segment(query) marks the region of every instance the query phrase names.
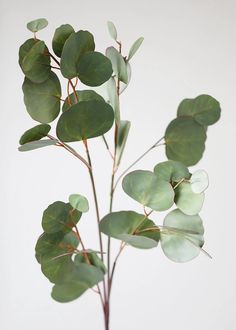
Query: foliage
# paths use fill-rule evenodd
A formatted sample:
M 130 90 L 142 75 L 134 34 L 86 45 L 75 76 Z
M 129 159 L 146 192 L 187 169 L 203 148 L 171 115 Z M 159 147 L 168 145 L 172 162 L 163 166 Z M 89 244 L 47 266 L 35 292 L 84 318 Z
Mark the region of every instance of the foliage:
M 129 135 L 131 122 L 122 117 L 120 109 L 120 97 L 131 81 L 131 67 L 130 63 L 143 41 L 142 37 L 138 38 L 131 47 L 127 56 L 122 55 L 122 45 L 118 38 L 118 31 L 112 22 L 108 22 L 108 30 L 115 44 L 106 49 L 105 55 L 97 51 L 93 35 L 88 31 L 81 30 L 77 31 L 69 24 L 60 25 L 55 31 L 52 42 L 53 55 L 43 40 L 38 39 L 36 33 L 47 26 L 48 21 L 42 18 L 27 24 L 27 28 L 33 32 L 33 37 L 25 41 L 19 50 L 19 64 L 25 77 L 23 83 L 24 103 L 31 118 L 39 124 L 27 130 L 21 137 L 19 151 L 26 151 L 49 146 L 60 147 L 72 154 L 87 168 L 91 180 L 97 219 L 99 243 L 99 248 L 86 249 L 80 233 L 80 222 L 85 217 L 84 213 L 90 212 L 90 204 L 85 196 L 75 193 L 68 196 L 68 202 L 58 201 L 52 203 L 45 209 L 42 219 L 43 234 L 38 238 L 35 249 L 37 261 L 41 264 L 42 273 L 53 283 L 52 298 L 60 302 L 69 302 L 79 297 L 91 287 L 99 294 L 103 307 L 105 318 L 105 328 L 109 330 L 109 309 L 110 295 L 116 263 L 125 246 L 130 246 L 140 249 L 150 249 L 160 246 L 168 259 L 177 262 L 186 262 L 196 257 L 203 250 L 204 238 L 203 222 L 198 214 L 202 207 L 209 182 L 207 173 L 203 170 L 191 171 L 188 167 L 197 164 L 203 156 L 207 137 L 208 127 L 219 120 L 221 111 L 219 102 L 211 96 L 203 94 L 196 97 L 183 100 L 178 107 L 176 118 L 172 120 L 165 130 L 164 137 L 160 139 L 116 178 Z M 112 167 L 110 201 L 110 212 L 100 219 L 99 209 L 91 157 L 89 149 L 89 140 L 98 137 L 102 139 L 112 158 Z M 155 165 L 153 170 L 137 170 L 129 172 L 131 168 L 149 152 L 161 145 L 165 146 L 167 160 Z M 112 205 L 115 190 L 121 179 L 124 192 L 137 202 L 138 212 L 131 210 L 124 210 L 113 212 Z M 116 258 L 112 260 L 110 249 L 112 238 L 122 241 Z M 78 142 L 84 146 L 87 160 L 71 146 L 70 142 Z M 114 150 L 112 151 L 105 135 L 111 129 L 114 133 Z M 107 91 L 102 95 L 92 88 L 76 89 L 79 81 L 86 86 L 93 87 L 101 86 L 100 90 Z M 155 221 L 155 213 L 169 210 L 162 223 Z M 61 73 L 67 83 L 65 99 L 61 83 L 57 73 Z M 55 122 L 56 136 L 51 133 L 50 122 Z M 104 250 L 104 238 L 103 233 L 108 237 L 108 245 Z M 103 290 L 99 289 L 102 281 Z

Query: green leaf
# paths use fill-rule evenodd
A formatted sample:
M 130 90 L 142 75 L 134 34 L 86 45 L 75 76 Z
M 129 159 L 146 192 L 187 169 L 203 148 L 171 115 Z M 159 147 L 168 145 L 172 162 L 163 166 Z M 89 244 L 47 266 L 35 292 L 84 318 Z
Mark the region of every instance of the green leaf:
M 28 142 L 37 141 L 46 136 L 49 132 L 51 128 L 51 126 L 47 124 L 40 124 L 26 131 L 21 137 L 19 143 L 22 145 L 28 143 Z
M 81 57 L 78 64 L 78 74 L 80 81 L 86 85 L 91 86 L 100 86 L 110 78 L 113 72 L 111 62 L 107 57 L 102 54 L 98 52 L 88 52 L 81 56 Z
M 188 168 L 183 164 L 179 162 L 170 160 L 168 161 L 162 162 L 156 165 L 154 169 L 154 172 L 157 178 L 169 182 L 178 182 L 184 178 L 189 179 L 190 175 Z
M 184 99 L 179 105 L 177 113 L 178 117 L 184 116 L 188 116 L 192 117 L 200 124 L 204 126 L 212 125 L 218 121 L 220 117 L 221 111 L 220 105 L 218 101 L 212 97 L 208 95 L 199 95 L 199 96 L 193 99 Z
M 67 233 L 65 233 L 61 231 L 51 234 L 43 233 L 39 238 L 35 246 L 36 258 L 39 263 L 50 260 L 56 257 L 56 258 L 61 256 L 64 254 L 71 252 L 78 247 L 79 243 L 79 241 L 76 235 L 71 231 Z
M 30 151 L 36 149 L 48 146 L 54 145 L 59 142 L 57 141 L 59 140 L 43 139 L 45 140 L 34 141 L 26 143 L 19 147 L 18 150 L 22 152 L 26 151 Z
M 193 192 L 198 194 L 204 192 L 207 188 L 209 184 L 209 181 L 207 172 L 203 170 L 198 170 L 193 173 L 190 179 L 191 187 L 191 188 Z
M 85 284 L 80 282 L 70 282 L 65 284 L 57 285 L 57 284 L 53 286 L 53 287 L 51 295 L 54 300 L 61 303 L 70 302 L 80 297 L 88 288 L 89 287 Z
M 88 256 L 90 261 L 92 265 L 99 269 L 100 269 L 105 275 L 107 271 L 106 267 L 102 261 L 98 256 L 96 253 L 92 252 L 87 254 L 89 255 Z
M 120 124 L 118 127 L 117 145 L 116 150 L 116 158 L 115 160 L 116 166 L 119 166 L 121 160 L 125 147 L 129 132 L 131 123 L 129 122 L 131 121 L 122 120 L 121 122 L 120 120 Z
M 72 33 L 66 41 L 63 48 L 61 56 L 61 69 L 62 75 L 66 78 L 73 78 L 78 76 L 78 66 L 80 59 L 85 53 L 89 52 L 94 51 L 95 47 L 93 35 L 87 31 L 82 31 L 82 30 L 75 33 Z
M 131 66 L 129 62 L 126 62 L 126 66 L 127 74 L 128 78 L 127 83 L 123 83 L 121 80 L 120 85 L 120 94 L 123 93 L 128 86 L 130 82 L 131 78 L 132 71 L 131 70 Z
M 80 102 L 72 106 L 69 111 L 64 112 L 59 119 L 57 126 L 57 135 L 59 139 L 65 142 L 81 141 L 82 140 L 96 137 L 102 135 L 108 131 L 112 126 L 114 119 L 114 114 L 111 106 L 106 103 L 102 101 L 92 100 L 94 101 L 88 101 Z
M 117 125 L 120 125 L 120 111 L 119 98 L 117 93 L 117 89 L 115 79 L 116 78 L 112 77 L 107 81 L 106 85 L 108 97 L 108 101 L 109 103 L 112 107 L 114 111 L 114 115 L 115 119 Z
M 112 64 L 113 71 L 116 77 L 120 79 L 123 82 L 127 84 L 128 80 L 128 76 L 126 64 L 124 59 L 120 53 L 113 47 L 109 47 L 106 51 L 106 55 L 110 60 Z
M 75 261 L 78 266 L 79 266 L 79 263 L 84 263 L 88 264 L 87 257 L 92 265 L 98 268 L 105 274 L 107 271 L 107 270 L 104 264 L 100 258 L 98 257 L 97 253 L 91 250 L 86 250 L 87 259 L 86 257 L 85 257 L 83 252 L 78 253 L 75 258 Z
M 76 266 L 71 274 L 70 273 L 69 281 L 77 281 L 85 283 L 90 288 L 102 281 L 104 277 L 104 274 L 102 270 L 92 265 L 90 265 L 83 263 L 77 261 L 77 256 L 75 256 L 75 261 L 74 259 L 75 266 Z
M 129 53 L 128 57 L 128 61 L 133 57 L 140 47 L 144 39 L 145 38 L 141 37 L 137 39 L 131 47 Z
M 67 232 L 71 230 L 74 226 L 79 221 L 81 216 L 81 212 L 77 211 L 78 210 L 72 208 L 72 207 L 69 203 L 65 203 L 61 201 L 57 201 L 48 206 L 48 208 L 44 211 L 42 221 L 42 226 L 45 232 L 49 234 L 51 234 L 62 231 Z
M 27 29 L 34 33 L 39 31 L 43 29 L 48 26 L 48 21 L 44 18 L 40 18 L 29 22 L 28 24 L 27 22 Z
M 174 191 L 170 184 L 166 181 L 160 180 L 156 177 L 154 173 L 149 171 L 137 170 L 126 175 L 123 180 L 122 185 L 123 189 L 129 196 L 143 205 L 148 207 L 156 211 L 163 211 L 169 209 L 173 205 L 174 201 Z
M 39 263 L 41 263 L 41 269 L 44 275 L 53 283 L 63 283 L 68 280 L 70 275 L 73 271 L 75 266 L 72 260 L 72 255 L 74 251 L 77 247 L 79 243 L 79 241 L 75 234 L 71 231 L 66 234 L 60 231 L 56 233 L 50 234 L 45 233 L 39 238 L 35 248 L 36 252 L 36 257 Z
M 29 39 L 20 47 L 19 52 L 19 64 L 23 72 L 27 78 L 36 83 L 41 83 L 48 79 L 51 71 L 50 62 L 50 56 L 48 56 L 48 50 L 44 42 L 39 40 Z
M 75 265 L 72 271 L 65 282 L 61 284 L 57 284 L 53 287 L 52 294 L 52 298 L 57 301 L 62 302 L 68 302 L 76 299 L 84 293 L 87 289 L 92 287 L 102 281 L 104 277 L 104 273 L 98 268 L 92 265 L 88 265 L 80 262 L 77 263 L 77 255 L 75 261 Z
M 109 21 L 107 23 L 108 30 L 111 37 L 113 39 L 116 41 L 117 39 L 117 31 L 115 26 L 113 22 Z
M 44 81 L 43 83 L 37 84 L 33 82 L 26 78 L 25 79 L 23 84 L 24 100 L 27 110 L 30 116 L 35 120 L 41 123 L 49 123 L 53 121 L 58 115 L 60 111 L 60 105 L 61 89 L 60 82 L 58 78 L 55 73 L 51 72 L 48 80 Z
M 78 91 L 77 89 L 76 94 L 78 98 L 78 102 L 73 92 L 70 95 L 70 99 L 71 105 L 69 103 L 69 98 L 67 97 L 64 102 L 62 109 L 62 112 L 64 112 L 70 108 L 71 106 L 72 105 L 83 101 L 89 101 L 93 100 L 104 101 L 103 97 L 94 91 L 92 90 L 86 90 Z
M 182 212 L 188 215 L 194 215 L 199 213 L 202 207 L 204 200 L 204 193 L 198 194 L 197 194 L 192 191 L 191 184 L 188 182 L 182 182 L 176 189 L 175 203 Z
M 73 194 L 69 196 L 69 202 L 72 207 L 77 210 L 83 213 L 88 212 L 89 208 L 89 204 L 87 198 L 79 194 Z
M 155 240 L 148 238 L 144 236 L 138 236 L 127 234 L 121 234 L 120 236 L 119 234 L 119 239 L 136 248 L 145 249 L 150 249 L 156 247 L 158 244 Z
M 143 223 L 137 228 L 136 233 L 137 236 L 144 236 L 151 239 L 156 241 L 158 243 L 160 239 L 160 228 L 157 227 L 153 221 L 149 219 L 145 219 Z
M 161 231 L 161 246 L 164 253 L 167 257 L 173 261 L 178 262 L 186 262 L 191 260 L 198 256 L 202 247 L 204 243 L 203 234 L 204 234 L 204 230 L 201 218 L 197 215 L 188 216 L 183 213 L 177 209 L 172 211 L 165 217 L 164 221 L 164 225 L 166 228 Z M 189 234 L 188 231 L 192 231 L 197 234 Z
M 74 268 L 74 264 L 72 260 L 70 255 L 65 255 L 63 256 L 57 257 L 53 257 L 49 259 L 48 258 L 43 260 L 41 264 L 41 269 L 43 274 L 47 277 L 49 281 L 56 284 L 60 284 L 65 282 L 67 279 L 69 273 L 70 275 Z
M 144 222 L 148 220 L 144 215 L 131 211 L 122 211 L 110 213 L 103 218 L 100 223 L 100 231 L 107 235 L 121 240 L 135 247 L 145 249 L 152 248 L 158 245 L 158 241 L 152 237 L 148 237 L 148 235 L 143 235 L 138 232 L 139 228 Z
M 196 122 L 193 118 L 189 117 L 180 117 L 173 120 L 168 126 L 165 133 L 166 153 L 168 159 L 178 161 L 188 166 L 195 165 L 201 158 L 203 154 L 205 147 L 206 136 L 206 132 L 205 128 Z
M 75 32 L 72 26 L 68 24 L 63 24 L 55 30 L 55 31 L 52 42 L 52 47 L 55 54 L 59 57 L 61 57 L 62 52 L 64 45 L 66 41 L 70 36 L 71 34 Z
M 100 231 L 107 235 L 115 238 L 119 238 L 119 235 L 126 234 L 134 234 L 137 228 L 144 222 L 146 218 L 143 214 L 139 214 L 135 212 L 131 211 L 122 211 L 118 212 L 113 212 L 106 215 L 100 222 Z

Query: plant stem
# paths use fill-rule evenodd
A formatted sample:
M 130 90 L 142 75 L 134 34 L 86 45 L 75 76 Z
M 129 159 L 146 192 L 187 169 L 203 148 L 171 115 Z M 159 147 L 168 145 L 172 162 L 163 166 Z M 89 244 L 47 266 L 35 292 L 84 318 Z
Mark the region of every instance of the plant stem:
M 73 80 L 69 79 L 69 83 L 71 86 L 72 87 L 76 102 L 78 102 L 78 96 L 76 92 L 75 86 L 72 81 Z
M 119 251 L 117 255 L 113 264 L 113 265 L 110 278 L 109 285 L 110 290 L 109 291 L 109 299 L 110 297 L 110 296 L 112 285 L 113 280 L 114 276 L 115 268 L 116 270 L 117 261 L 123 250 L 126 244 L 123 242 L 121 242 L 120 250 Z
M 77 236 L 81 244 L 83 251 L 86 251 L 85 247 L 82 240 L 78 229 L 76 225 L 74 227 L 76 231 Z M 104 303 L 100 288 L 98 284 L 97 285 L 97 291 L 94 291 L 99 294 L 102 305 L 104 308 Z M 91 265 L 91 263 L 87 253 L 86 252 L 82 252 L 82 253 L 85 258 L 88 265 Z
M 56 138 L 51 135 L 48 134 L 47 136 L 52 140 L 57 140 L 59 144 L 57 145 L 62 147 L 68 151 L 81 161 L 85 164 L 88 169 L 90 169 L 90 166 L 88 162 L 79 154 L 71 147 L 65 143 L 61 141 L 60 141 Z
M 124 175 L 135 165 L 143 158 L 152 150 L 157 147 L 161 145 L 162 145 L 164 144 L 159 144 L 163 139 L 165 137 L 163 137 L 160 139 L 155 143 L 139 157 L 124 171 L 121 174 L 118 178 L 114 186 L 114 190 L 113 188 L 114 192 L 119 182 Z
M 90 168 L 88 169 L 91 182 L 95 206 L 97 221 L 98 228 L 99 242 L 101 255 L 101 259 L 102 261 L 104 260 L 103 255 L 103 246 L 101 232 L 99 226 L 100 221 L 100 217 L 98 203 L 96 189 L 94 177 L 93 172 L 91 159 L 89 150 L 87 140 L 83 140 L 85 146 L 88 162 Z M 105 280 L 103 280 L 104 299 L 105 302 L 103 307 L 105 308 L 107 294 L 106 293 L 106 289 Z

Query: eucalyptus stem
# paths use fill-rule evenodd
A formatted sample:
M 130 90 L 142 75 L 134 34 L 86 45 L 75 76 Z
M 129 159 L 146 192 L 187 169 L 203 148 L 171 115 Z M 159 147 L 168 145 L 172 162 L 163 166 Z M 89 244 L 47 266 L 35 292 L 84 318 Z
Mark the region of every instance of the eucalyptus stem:
M 83 141 L 85 146 L 88 162 L 90 168 L 88 169 L 91 182 L 95 206 L 97 221 L 98 229 L 99 241 L 101 256 L 101 260 L 104 261 L 103 254 L 103 246 L 101 232 L 99 227 L 100 219 L 99 209 L 97 195 L 94 177 L 93 172 L 91 159 L 89 150 L 87 140 L 85 140 Z M 105 300 L 103 307 L 105 313 L 106 295 L 107 297 L 106 291 L 106 287 L 105 280 L 103 280 L 104 302 Z
M 113 188 L 114 192 L 119 182 L 126 173 L 135 165 L 143 158 L 152 150 L 157 147 L 161 145 L 164 145 L 162 144 L 158 144 L 165 138 L 163 137 L 161 138 L 156 142 L 147 150 L 140 156 L 125 170 L 124 170 L 118 178 L 114 186 L 114 190 Z
M 91 168 L 88 162 L 78 153 L 71 147 L 65 143 L 61 141 L 57 141 L 60 143 L 57 145 L 62 147 L 72 154 L 82 162 L 83 162 L 85 166 L 86 164 L 86 167 L 90 170 Z M 53 136 L 48 134 L 47 136 L 52 140 L 58 140 L 57 138 L 53 137 Z
M 111 289 L 112 285 L 114 276 L 114 274 L 116 267 L 118 259 L 122 252 L 125 247 L 126 244 L 123 242 L 121 242 L 120 250 L 119 251 L 115 259 L 113 264 L 110 278 L 109 283 L 109 300 L 110 298 Z

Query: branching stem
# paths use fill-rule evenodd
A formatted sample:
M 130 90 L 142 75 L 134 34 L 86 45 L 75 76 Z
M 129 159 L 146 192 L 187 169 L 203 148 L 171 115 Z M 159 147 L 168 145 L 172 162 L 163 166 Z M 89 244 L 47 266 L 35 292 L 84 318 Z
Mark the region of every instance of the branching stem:
M 165 137 L 163 137 L 160 139 L 155 143 L 139 157 L 124 171 L 121 174 L 118 178 L 114 186 L 113 192 L 116 188 L 119 182 L 126 173 L 135 165 L 142 159 L 152 150 L 159 146 L 164 145 L 164 142 L 163 144 L 159 144 L 163 139 Z
M 57 145 L 62 147 L 72 154 L 82 162 L 86 165 L 86 167 L 90 170 L 91 168 L 88 162 L 78 153 L 71 147 L 65 143 L 61 141 L 60 142 L 59 140 Z M 57 138 L 53 137 L 53 136 L 48 134 L 47 136 L 52 140 L 58 140 Z

